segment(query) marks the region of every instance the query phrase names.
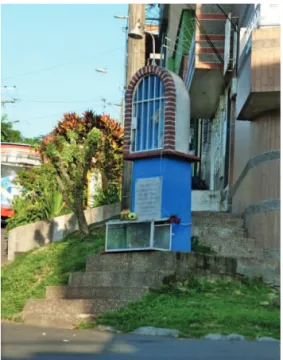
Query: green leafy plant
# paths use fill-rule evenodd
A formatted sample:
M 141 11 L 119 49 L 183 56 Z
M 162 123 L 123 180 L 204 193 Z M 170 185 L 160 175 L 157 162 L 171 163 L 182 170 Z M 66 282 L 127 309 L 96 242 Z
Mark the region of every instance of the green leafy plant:
M 40 150 L 42 154 L 50 163 L 56 171 L 56 179 L 65 201 L 69 208 L 73 210 L 77 218 L 80 231 L 85 236 L 89 234 L 89 230 L 87 224 L 84 212 L 85 204 L 85 192 L 87 181 L 87 175 L 90 170 L 95 169 L 99 171 L 102 175 L 104 198 L 107 198 L 106 191 L 110 192 L 110 188 L 109 184 L 113 184 L 121 180 L 122 158 L 123 130 L 116 121 L 110 119 L 109 116 L 97 116 L 91 111 L 86 111 L 81 117 L 75 113 L 65 114 L 62 121 L 60 121 L 54 131 L 43 139 L 41 145 Z
M 13 129 L 13 123 L 9 121 L 7 116 L 6 114 L 1 117 L 1 142 L 15 142 L 17 143 L 22 142 L 22 137 L 20 131 L 16 130 Z
M 20 131 L 13 128 L 13 122 L 9 121 L 8 118 L 7 114 L 4 114 L 1 118 L 1 142 L 21 143 L 28 144 L 32 146 L 38 146 L 40 143 L 40 137 L 32 138 L 28 138 L 24 137 Z
M 113 204 L 120 201 L 120 190 L 115 185 L 111 184 L 105 191 L 102 186 L 98 188 L 97 189 L 95 194 L 93 197 L 93 206 L 96 207 L 106 205 Z
M 61 215 L 65 205 L 62 194 L 58 191 L 51 192 L 47 192 L 46 189 L 44 192 L 45 206 L 44 210 L 45 214 L 48 219 L 56 217 L 60 215 Z
M 41 202 L 36 201 L 36 198 L 34 194 L 25 194 L 27 195 L 16 197 L 12 204 L 12 208 L 14 212 L 14 216 L 13 216 L 7 220 L 7 230 L 11 230 L 13 228 L 45 219 L 46 218 L 44 212 L 43 208 L 40 203 Z
M 51 164 L 44 164 L 37 167 L 22 169 L 17 175 L 14 183 L 22 188 L 22 195 L 15 198 L 12 204 L 12 209 L 14 214 L 11 218 L 7 220 L 7 230 L 10 230 L 15 227 L 50 218 L 68 213 L 72 212 L 71 211 L 62 200 L 62 194 L 60 193 L 56 178 L 55 171 Z

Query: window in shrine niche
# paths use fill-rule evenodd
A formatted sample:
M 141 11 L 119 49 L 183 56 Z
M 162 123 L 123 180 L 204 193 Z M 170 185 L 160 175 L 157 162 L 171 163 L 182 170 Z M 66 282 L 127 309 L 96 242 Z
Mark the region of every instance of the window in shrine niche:
M 162 81 L 158 76 L 153 75 L 149 75 L 142 78 L 136 87 L 133 98 L 133 112 L 131 130 L 131 152 L 139 152 L 159 149 L 163 149 L 164 133 L 164 85 Z

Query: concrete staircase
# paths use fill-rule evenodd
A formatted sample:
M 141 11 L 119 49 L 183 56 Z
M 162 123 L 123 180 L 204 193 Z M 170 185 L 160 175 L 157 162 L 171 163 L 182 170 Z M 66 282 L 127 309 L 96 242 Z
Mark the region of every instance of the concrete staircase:
M 256 246 L 254 239 L 248 238 L 244 229 L 243 219 L 239 216 L 227 213 L 205 212 L 194 212 L 192 218 L 192 235 L 198 238 L 199 244 L 208 246 L 218 255 L 210 255 L 198 253 L 189 253 L 150 251 L 116 253 L 94 254 L 88 255 L 86 259 L 86 271 L 70 273 L 68 286 L 60 286 L 46 287 L 46 298 L 42 300 L 28 300 L 24 306 L 23 319 L 25 323 L 47 326 L 55 326 L 69 328 L 83 321 L 96 318 L 104 312 L 113 311 L 124 307 L 131 301 L 137 300 L 152 288 L 158 288 L 162 285 L 167 283 L 185 280 L 193 276 L 210 275 L 235 277 L 245 275 L 258 276 L 262 274 L 263 253 Z
M 94 319 L 102 313 L 119 309 L 126 306 L 129 302 L 140 298 L 151 288 L 158 288 L 163 284 L 185 280 L 192 276 L 204 275 L 236 277 L 236 261 L 231 258 L 194 253 L 163 252 L 157 251 L 143 251 L 138 252 L 95 254 L 88 255 L 86 259 L 86 272 L 75 272 L 70 275 L 68 285 L 47 287 L 46 292 L 46 298 L 42 300 L 28 300 L 25 304 L 22 316 L 25 323 L 46 326 L 54 326 L 69 328 L 83 321 Z
M 209 246 L 213 251 L 220 255 L 225 256 L 234 257 L 238 259 L 245 258 L 260 260 L 264 259 L 261 249 L 256 248 L 255 239 L 247 237 L 247 234 L 244 228 L 244 222 L 241 216 L 228 213 L 214 212 L 194 212 L 192 219 L 192 236 L 196 237 L 201 245 Z
M 273 282 L 274 277 L 272 267 L 270 264 L 265 263 L 264 253 L 262 249 L 258 248 L 254 239 L 248 237 L 244 227 L 244 222 L 242 216 L 233 214 L 217 212 L 194 212 L 192 218 L 192 236 L 196 237 L 200 245 L 208 246 L 218 255 L 233 257 L 237 259 L 237 273 L 247 276 L 262 276 L 266 282 Z

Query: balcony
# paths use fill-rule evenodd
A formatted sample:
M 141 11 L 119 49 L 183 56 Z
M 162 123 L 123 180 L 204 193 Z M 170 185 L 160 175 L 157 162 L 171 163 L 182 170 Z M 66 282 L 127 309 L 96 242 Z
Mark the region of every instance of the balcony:
M 183 66 L 186 70 L 183 79 L 190 94 L 191 106 L 191 119 L 205 118 L 208 119 L 213 117 L 217 108 L 224 84 L 223 67 L 224 59 L 225 25 L 227 20 L 226 16 L 222 14 L 216 6 L 211 4 L 197 4 L 195 10 L 196 22 L 194 35 L 190 45 L 190 49 L 187 58 L 187 64 Z M 225 11 L 229 12 L 231 5 L 223 5 Z
M 251 120 L 261 113 L 273 110 L 280 108 L 280 27 L 270 27 L 266 28 L 260 28 L 252 31 L 251 35 L 245 46 L 241 52 L 239 60 L 237 92 L 236 109 L 236 115 L 238 120 Z

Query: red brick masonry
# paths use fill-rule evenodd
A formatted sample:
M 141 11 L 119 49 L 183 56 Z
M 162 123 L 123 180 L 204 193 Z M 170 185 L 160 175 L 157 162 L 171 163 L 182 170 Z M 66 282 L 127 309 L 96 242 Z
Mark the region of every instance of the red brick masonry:
M 124 153 L 124 160 L 132 160 L 137 158 L 158 156 L 162 154 L 163 155 L 181 156 L 188 161 L 199 161 L 199 157 L 179 153 L 175 151 L 175 125 L 176 103 L 176 90 L 173 78 L 169 71 L 161 67 L 149 65 L 140 69 L 133 77 L 126 90 L 125 105 Z M 165 93 L 165 108 L 164 131 L 164 145 L 163 150 L 155 150 L 139 153 L 130 153 L 131 139 L 131 131 L 132 109 L 132 102 L 135 89 L 140 80 L 147 75 L 157 75 L 163 81 Z

